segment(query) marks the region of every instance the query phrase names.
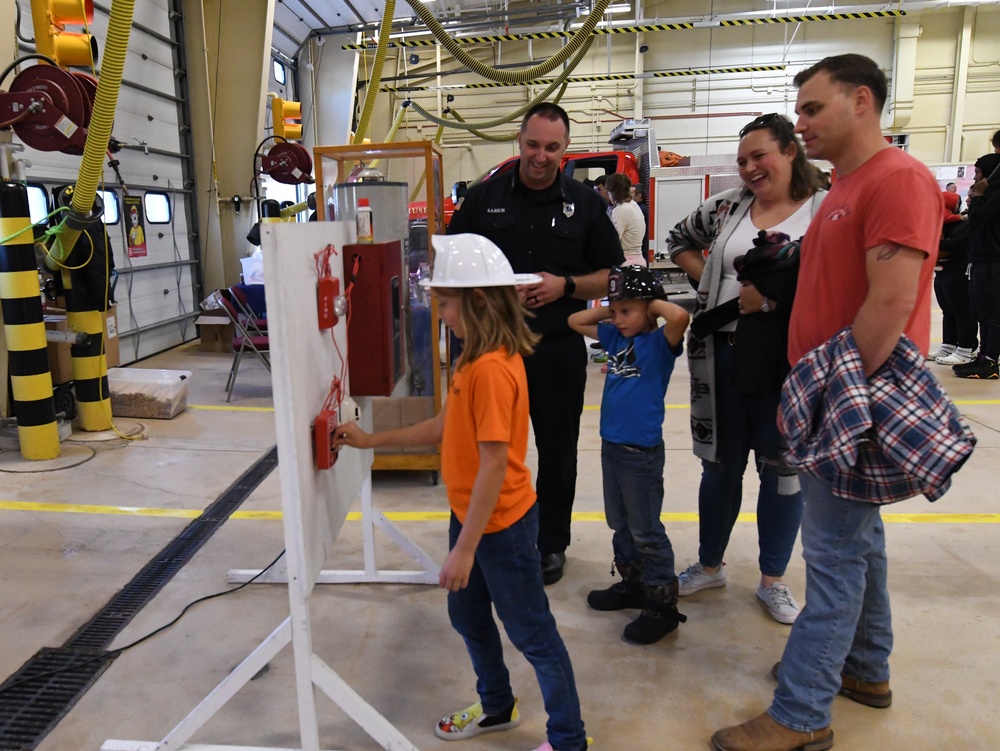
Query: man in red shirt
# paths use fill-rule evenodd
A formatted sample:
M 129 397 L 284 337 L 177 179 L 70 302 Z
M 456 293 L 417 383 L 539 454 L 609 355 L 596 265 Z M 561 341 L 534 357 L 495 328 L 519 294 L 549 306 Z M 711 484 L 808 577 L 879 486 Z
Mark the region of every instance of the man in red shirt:
M 850 325 L 867 377 L 882 367 L 904 333 L 926 353 L 928 347 L 933 273 L 940 231 L 941 197 L 935 180 L 920 162 L 885 142 L 879 121 L 887 93 L 886 77 L 871 59 L 850 53 L 825 59 L 796 76 L 798 126 L 808 157 L 833 162 L 837 179 L 803 239 L 798 287 L 789 330 L 789 360 L 792 364 Z M 869 707 L 884 708 L 891 703 L 888 660 L 892 644 L 884 533 L 879 505 L 839 498 L 827 482 L 799 473 L 806 505 L 801 530 L 807 573 L 808 601 L 792 628 L 781 662 L 773 669 L 779 681 L 769 711 L 745 723 L 718 731 L 711 740 L 718 751 L 823 751 L 832 747 L 831 706 L 838 693 Z

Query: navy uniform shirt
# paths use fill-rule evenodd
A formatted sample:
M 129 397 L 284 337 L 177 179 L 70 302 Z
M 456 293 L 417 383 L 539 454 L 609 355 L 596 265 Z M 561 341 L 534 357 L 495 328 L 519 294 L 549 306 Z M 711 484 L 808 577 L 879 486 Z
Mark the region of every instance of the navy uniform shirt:
M 448 228 L 448 234 L 471 232 L 485 236 L 495 243 L 507 256 L 515 273 L 535 273 L 543 271 L 560 276 L 579 276 L 624 263 L 624 258 L 617 232 L 605 212 L 603 201 L 594 190 L 559 172 L 553 185 L 543 190 L 529 189 L 521 183 L 516 167 L 509 172 L 471 187 L 454 213 Z M 532 329 L 542 334 L 571 333 L 566 321 L 569 315 L 586 307 L 586 301 L 572 298 L 561 298 L 534 311 L 537 317 L 527 319 Z

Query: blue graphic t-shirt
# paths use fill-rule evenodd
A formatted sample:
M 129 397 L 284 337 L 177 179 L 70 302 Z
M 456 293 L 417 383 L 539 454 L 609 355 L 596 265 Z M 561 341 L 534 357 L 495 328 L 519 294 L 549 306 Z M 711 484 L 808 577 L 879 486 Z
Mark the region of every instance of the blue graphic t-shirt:
M 662 425 L 665 411 L 664 397 L 676 359 L 683 351 L 682 342 L 672 349 L 661 328 L 630 338 L 624 337 L 615 326 L 607 322 L 601 322 L 598 327 L 599 341 L 608 354 L 608 366 L 601 409 L 600 432 L 602 439 L 616 444 L 647 447 L 658 446 L 662 441 Z

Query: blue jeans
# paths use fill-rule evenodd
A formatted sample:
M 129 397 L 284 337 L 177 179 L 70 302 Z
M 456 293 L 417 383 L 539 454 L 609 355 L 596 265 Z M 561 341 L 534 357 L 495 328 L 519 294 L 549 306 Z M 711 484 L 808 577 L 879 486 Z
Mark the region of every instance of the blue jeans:
M 557 629 L 544 589 L 537 546 L 538 508 L 537 503 L 524 517 L 507 529 L 483 535 L 477 549 L 468 587 L 448 594 L 448 608 L 452 626 L 464 638 L 477 678 L 477 692 L 486 714 L 499 713 L 514 703 L 508 670 L 504 662 L 501 640 L 493 615 L 494 606 L 510 640 L 534 668 L 548 716 L 547 733 L 549 744 L 560 751 L 578 751 L 586 746 L 586 736 L 570 658 Z M 454 546 L 462 527 L 453 513 L 450 525 L 450 549 Z
M 760 481 L 757 504 L 757 519 L 760 572 L 766 576 L 779 577 L 784 574 L 792 552 L 802 516 L 802 495 L 792 477 L 779 477 L 778 464 L 781 452 L 781 438 L 776 424 L 780 394 L 776 392 L 759 397 L 746 397 L 733 386 L 734 347 L 721 336 L 715 336 L 715 435 L 717 447 L 716 462 L 702 461 L 703 470 L 699 493 L 699 560 L 705 567 L 716 567 L 722 564 L 732 531 L 741 508 L 744 476 L 751 448 L 755 454 L 757 473 Z M 784 487 L 790 482 L 794 487 Z
M 663 478 L 664 462 L 664 444 L 649 448 L 634 447 L 603 441 L 601 453 L 605 512 L 607 523 L 614 533 L 612 541 L 615 558 L 626 563 L 640 563 L 642 583 L 651 586 L 666 584 L 675 579 L 674 554 L 671 544 L 660 519 L 664 494 Z
M 889 680 L 889 661 L 893 640 L 888 590 L 884 529 L 879 505 L 845 500 L 834 495 L 829 485 L 814 478 L 800 474 L 805 500 L 802 528 L 803 553 L 806 563 L 807 603 L 793 625 L 781 661 L 779 680 L 769 712 L 778 723 L 798 731 L 816 730 L 830 725 L 832 701 L 841 686 L 840 672 L 858 681 L 877 682 Z

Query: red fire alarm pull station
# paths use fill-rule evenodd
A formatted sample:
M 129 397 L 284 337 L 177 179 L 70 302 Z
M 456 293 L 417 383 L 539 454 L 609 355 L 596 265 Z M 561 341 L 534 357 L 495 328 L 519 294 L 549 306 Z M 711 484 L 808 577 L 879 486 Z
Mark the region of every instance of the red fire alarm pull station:
M 350 385 L 350 394 L 357 396 L 390 396 L 405 372 L 405 350 L 403 346 L 403 297 L 402 246 L 399 240 L 387 242 L 347 245 L 343 246 L 345 274 L 350 275 L 354 269 L 354 279 L 345 279 L 345 289 L 353 284 L 347 330 Z

